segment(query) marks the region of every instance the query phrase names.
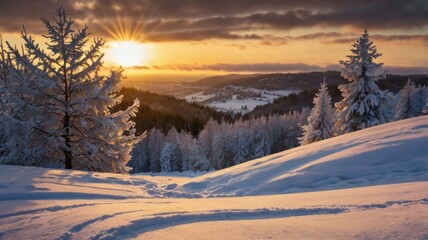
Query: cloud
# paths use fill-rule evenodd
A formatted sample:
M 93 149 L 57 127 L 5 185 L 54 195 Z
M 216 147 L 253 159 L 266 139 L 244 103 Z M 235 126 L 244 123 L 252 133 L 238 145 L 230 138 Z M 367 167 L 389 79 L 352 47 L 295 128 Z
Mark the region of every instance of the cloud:
M 341 68 L 339 64 L 329 64 L 324 66 L 299 63 L 269 63 L 266 62 L 262 63 L 256 63 L 236 64 L 222 63 L 201 65 L 199 64 L 170 64 L 164 65 L 142 66 L 129 67 L 128 69 L 143 70 L 153 69 L 158 70 L 194 71 L 211 71 L 234 72 L 270 72 L 268 73 L 277 72 L 300 72 L 323 71 L 333 70 L 340 71 Z M 390 74 L 400 74 L 404 75 L 417 74 L 428 74 L 428 67 L 422 66 L 386 66 L 384 69 Z
M 126 69 L 141 70 L 147 70 L 151 69 L 150 67 L 141 65 L 139 66 L 135 66 L 127 67 Z
M 150 69 L 163 70 L 193 71 L 214 71 L 237 72 L 299 72 L 318 71 L 322 71 L 334 69 L 338 67 L 334 65 L 330 65 L 326 67 L 301 63 L 293 63 L 289 64 L 285 63 L 259 63 L 237 64 L 218 63 L 216 64 L 209 64 L 205 65 L 193 64 L 181 64 L 159 65 L 155 65 L 150 67 Z M 132 69 L 147 69 L 147 66 L 141 67 L 132 67 Z
M 424 0 L 379 0 L 375 1 L 369 0 L 352 1 L 334 0 L 319 1 L 315 0 L 302 1 L 296 0 L 248 0 L 244 1 L 230 0 L 223 0 L 220 4 L 214 1 L 198 0 L 84 0 L 40 0 L 36 1 L 18 0 L 10 1 L 0 0 L 0 6 L 2 10 L 0 17 L 0 32 L 17 32 L 21 30 L 22 24 L 26 25 L 28 31 L 35 33 L 43 33 L 43 25 L 37 20 L 41 17 L 50 17 L 58 4 L 63 4 L 77 23 L 87 22 L 94 35 L 101 35 L 105 37 L 111 37 L 105 29 L 116 22 L 117 17 L 126 17 L 130 19 L 129 26 L 143 34 L 146 41 L 196 41 L 215 38 L 234 40 L 239 39 L 260 40 L 258 36 L 251 34 L 256 32 L 277 31 L 285 32 L 289 30 L 315 27 L 328 28 L 352 27 L 361 29 L 366 26 L 371 30 L 394 30 L 419 29 L 428 27 L 428 3 Z M 260 42 L 265 45 L 274 45 L 285 44 L 291 39 L 278 36 L 269 38 L 265 37 Z M 333 37 L 324 35 L 318 34 L 304 36 L 309 39 Z M 336 37 L 335 42 L 348 42 L 350 38 Z M 302 36 L 293 40 L 306 40 Z
M 144 38 L 145 41 L 155 42 L 176 41 L 199 41 L 209 39 L 219 39 L 236 40 L 240 39 L 251 40 L 260 40 L 264 37 L 256 34 L 235 34 L 223 31 L 203 30 L 198 31 L 183 31 L 179 32 L 161 33 L 156 34 L 156 33 L 147 34 Z
M 370 36 L 371 39 L 377 41 L 389 42 L 410 41 L 418 41 L 423 43 L 428 44 L 428 34 L 419 34 L 409 35 L 405 34 L 397 35 L 389 35 L 375 34 Z M 345 43 L 347 44 L 355 42 L 358 36 L 350 37 L 343 37 L 346 35 L 338 35 L 338 37 L 336 38 L 331 38 L 324 41 L 322 42 L 326 43 L 335 44 L 340 44 Z

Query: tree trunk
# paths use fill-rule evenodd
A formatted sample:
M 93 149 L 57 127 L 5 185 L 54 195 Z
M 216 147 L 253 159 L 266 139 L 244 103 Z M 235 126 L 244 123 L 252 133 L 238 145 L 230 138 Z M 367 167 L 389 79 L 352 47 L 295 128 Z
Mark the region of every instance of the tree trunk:
M 70 140 L 70 117 L 67 113 L 64 117 L 64 124 L 65 134 L 63 135 L 64 141 L 65 139 L 65 144 L 67 148 L 63 150 L 65 158 L 65 169 L 72 169 L 72 156 Z

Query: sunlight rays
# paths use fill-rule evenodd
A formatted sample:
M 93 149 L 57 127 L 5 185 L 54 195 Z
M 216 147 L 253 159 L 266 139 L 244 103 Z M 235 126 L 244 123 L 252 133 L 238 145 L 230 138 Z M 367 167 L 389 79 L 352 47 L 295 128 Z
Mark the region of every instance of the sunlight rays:
M 144 40 L 144 36 L 145 24 L 141 21 L 137 21 L 134 19 L 127 17 L 118 17 L 110 24 L 99 24 L 114 41 L 107 43 L 106 57 L 111 63 L 125 67 L 140 66 L 146 63 L 151 53 L 151 48 L 149 45 L 142 43 Z

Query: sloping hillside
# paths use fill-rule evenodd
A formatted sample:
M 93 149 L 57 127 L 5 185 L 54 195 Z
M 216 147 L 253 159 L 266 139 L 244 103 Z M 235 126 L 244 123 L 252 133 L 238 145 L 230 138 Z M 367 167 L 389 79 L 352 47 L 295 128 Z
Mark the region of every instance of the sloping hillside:
M 192 133 L 195 137 L 210 118 L 217 120 L 226 119 L 230 119 L 231 115 L 216 110 L 207 106 L 203 106 L 167 95 L 162 95 L 145 91 L 138 90 L 134 88 L 122 88 L 119 92 L 119 94 L 123 95 L 123 102 L 115 108 L 119 109 L 125 109 L 133 103 L 134 99 L 139 99 L 140 103 L 137 114 L 138 115 L 132 119 L 136 122 L 136 131 L 141 133 L 154 127 L 161 129 L 166 133 L 170 128 L 174 127 L 179 131 L 183 130 Z
M 428 235 L 428 225 L 426 221 L 428 210 L 428 115 L 375 127 L 286 151 L 223 170 L 198 176 L 194 173 L 175 173 L 167 175 L 125 175 L 11 166 L 0 166 L 0 239 L 217 239 L 270 239 L 393 239 L 426 239 Z
M 242 75 L 232 75 L 216 76 L 189 83 L 191 85 L 201 87 L 210 88 L 206 91 L 212 91 L 228 86 L 237 86 L 260 89 L 274 90 L 295 88 L 305 90 L 309 90 L 318 89 L 320 84 L 322 83 L 325 78 L 328 85 L 335 85 L 342 84 L 347 82 L 341 75 L 339 71 L 326 71 L 324 72 L 314 72 L 292 73 L 274 73 L 264 74 Z M 423 74 L 415 75 L 403 75 L 387 74 L 385 79 L 379 81 L 378 83 L 381 89 L 387 89 L 393 92 L 396 92 L 401 89 L 409 78 L 417 85 L 428 85 L 428 76 Z
M 223 196 L 228 195 L 260 195 L 314 191 L 403 182 L 428 180 L 428 116 L 420 117 L 386 124 L 333 138 L 282 152 L 226 169 L 201 176 L 180 187 L 180 191 L 204 193 L 210 196 L 218 194 Z

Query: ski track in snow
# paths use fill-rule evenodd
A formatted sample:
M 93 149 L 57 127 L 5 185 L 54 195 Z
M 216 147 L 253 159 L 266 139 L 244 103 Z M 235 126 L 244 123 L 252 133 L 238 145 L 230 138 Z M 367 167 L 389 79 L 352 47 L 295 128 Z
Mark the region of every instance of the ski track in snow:
M 221 211 L 217 210 L 209 212 L 195 214 L 195 212 L 174 214 L 170 216 L 150 218 L 146 219 L 134 220 L 131 224 L 106 230 L 99 234 L 90 239 L 117 239 L 118 237 L 131 239 L 142 233 L 157 230 L 174 226 L 192 223 L 201 222 L 233 220 L 266 219 L 313 215 L 338 214 L 350 211 L 351 209 L 359 211 L 370 210 L 377 208 L 386 208 L 395 205 L 404 205 L 408 206 L 416 204 L 428 205 L 428 198 L 414 201 L 410 200 L 398 201 L 391 201 L 380 204 L 342 206 L 332 207 L 289 209 L 268 209 L 242 210 L 233 210 Z M 164 214 L 169 215 L 170 213 Z
M 178 212 L 168 212 L 144 215 L 139 219 L 133 220 L 127 224 L 103 230 L 96 235 L 92 236 L 85 236 L 89 239 L 131 239 L 143 233 L 185 224 L 201 222 L 220 221 L 230 221 L 260 219 L 285 218 L 290 217 L 314 215 L 339 214 L 351 211 L 363 211 L 377 209 L 382 209 L 398 205 L 407 206 L 407 207 L 418 204 L 428 205 L 428 198 L 416 200 L 411 200 L 389 201 L 382 203 L 377 203 L 357 205 L 347 205 L 317 206 L 313 208 L 279 209 L 270 209 L 266 208 L 258 209 L 232 209 L 216 210 L 201 212 L 188 212 L 184 211 Z M 60 215 L 65 214 L 61 211 L 75 210 L 82 207 L 88 207 L 98 205 L 114 204 L 102 202 L 100 203 L 71 205 L 65 206 L 55 206 L 51 207 L 18 212 L 11 214 L 6 214 L 0 215 L 0 219 L 5 219 L 24 215 L 28 215 L 34 219 L 41 217 L 46 212 L 51 212 Z M 73 226 L 56 239 L 66 240 L 73 238 L 73 235 L 81 231 L 85 228 L 90 228 L 91 224 L 117 217 L 115 216 L 126 215 L 132 213 L 145 213 L 145 208 L 137 210 L 119 212 L 104 215 L 84 221 Z M 25 221 L 29 218 L 23 216 L 14 222 L 19 225 L 19 221 Z M 20 229 L 11 229 L 8 231 L 17 231 Z M 0 233 L 0 237 L 7 232 Z M 50 218 L 56 218 L 51 215 Z
M 78 224 L 69 229 L 69 230 L 58 238 L 60 240 L 66 240 L 71 239 L 73 234 L 78 232 L 82 230 L 83 228 L 87 227 L 96 222 L 103 221 L 107 219 L 112 218 L 116 216 L 123 215 L 131 213 L 139 212 L 143 212 L 144 210 L 142 209 L 140 210 L 136 210 L 123 212 L 119 212 L 114 214 L 107 215 L 103 215 L 99 217 L 85 221 L 85 222 Z
M 44 208 L 34 209 L 22 211 L 14 212 L 6 214 L 0 214 L 0 219 L 5 218 L 23 215 L 32 214 L 43 212 L 55 212 L 65 210 L 69 210 L 78 208 L 83 207 L 101 205 L 105 205 L 112 204 L 114 203 L 95 203 L 91 204 L 87 203 L 89 204 L 79 204 L 73 205 L 59 206 L 55 206 Z

